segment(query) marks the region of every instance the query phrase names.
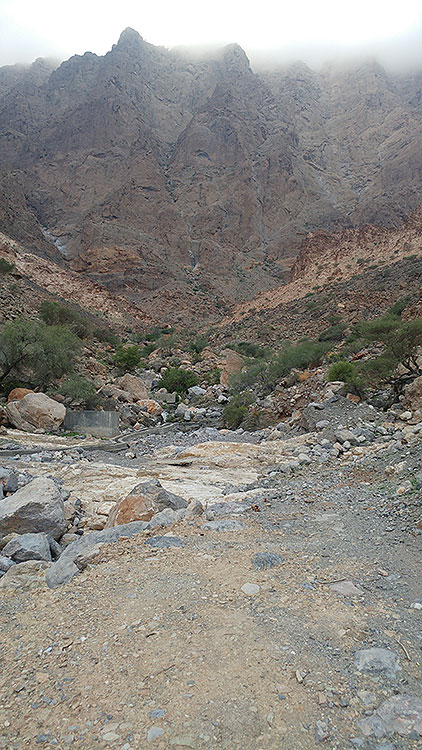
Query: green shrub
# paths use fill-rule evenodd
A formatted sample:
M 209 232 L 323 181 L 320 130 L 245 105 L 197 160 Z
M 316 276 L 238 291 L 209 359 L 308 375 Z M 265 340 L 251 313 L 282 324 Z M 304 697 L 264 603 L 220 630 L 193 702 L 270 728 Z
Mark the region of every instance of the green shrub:
M 404 310 L 409 303 L 411 297 L 407 296 L 398 300 L 397 300 L 395 304 L 390 308 L 387 315 L 390 316 L 401 316 Z
M 322 332 L 321 333 L 318 338 L 320 342 L 327 341 L 342 341 L 346 327 L 345 323 L 338 322 Z
M 354 367 L 352 363 L 346 360 L 338 360 L 331 365 L 328 371 L 327 376 L 327 380 L 330 382 L 337 381 L 348 382 L 352 382 L 355 372 Z
M 204 378 L 210 385 L 219 384 L 220 382 L 221 373 L 221 369 L 219 368 L 214 368 L 205 373 Z
M 169 393 L 176 392 L 181 395 L 187 393 L 188 388 L 198 384 L 198 379 L 194 372 L 177 367 L 170 367 L 160 379 L 159 386 L 166 389 Z
M 110 345 L 115 348 L 121 343 L 118 335 L 109 328 L 98 328 L 93 331 L 93 336 L 99 341 Z
M 203 350 L 207 345 L 208 341 L 208 337 L 205 335 L 198 335 L 193 342 L 190 343 L 189 346 L 190 351 L 197 354 L 201 354 Z
M 266 350 L 262 347 L 255 343 L 246 341 L 243 341 L 236 344 L 235 348 L 237 352 L 244 356 L 251 358 L 262 358 L 266 356 Z
M 174 333 L 174 329 L 169 327 L 163 326 L 157 326 L 148 334 L 145 335 L 144 339 L 147 341 L 157 341 L 163 334 L 170 335 Z
M 9 262 L 5 259 L 4 258 L 0 258 L 0 274 L 6 274 L 11 272 L 15 268 L 14 264 Z
M 44 388 L 57 379 L 72 371 L 75 358 L 80 346 L 79 338 L 69 328 L 62 326 L 49 326 L 41 321 L 36 321 L 22 317 L 5 324 L 0 334 L 0 384 L 3 388 L 11 380 L 18 379 L 28 385 L 39 388 Z
M 138 346 L 136 345 L 123 346 L 121 343 L 116 348 L 113 358 L 113 362 L 120 371 L 125 372 L 131 372 L 141 363 L 141 354 Z
M 247 416 L 249 412 L 248 407 L 253 401 L 253 394 L 248 391 L 245 391 L 234 396 L 223 410 L 223 419 L 224 425 L 230 429 L 237 429 Z
M 238 428 L 241 424 L 245 418 L 248 413 L 248 408 L 245 406 L 237 406 L 234 404 L 228 404 L 223 411 L 223 420 L 225 427 L 234 430 Z
M 66 325 L 80 338 L 89 337 L 92 333 L 90 322 L 80 313 L 54 300 L 44 300 L 41 305 L 40 310 L 40 317 L 46 324 L 51 326 L 58 325 Z
M 60 388 L 60 393 L 75 402 L 79 402 L 88 409 L 93 409 L 98 405 L 101 400 L 101 398 L 96 391 L 96 387 L 94 383 L 86 377 L 74 374 L 72 375 L 64 381 Z
M 271 381 L 276 382 L 281 378 L 286 376 L 292 369 L 303 369 L 320 364 L 328 350 L 328 345 L 324 342 L 315 341 L 304 339 L 295 345 L 285 344 L 274 361 L 269 365 L 269 376 Z

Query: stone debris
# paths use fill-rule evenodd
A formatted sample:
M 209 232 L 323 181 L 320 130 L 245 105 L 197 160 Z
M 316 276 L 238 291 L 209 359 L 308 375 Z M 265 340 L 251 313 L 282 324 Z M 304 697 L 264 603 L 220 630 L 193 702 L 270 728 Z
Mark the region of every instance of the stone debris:
M 358 670 L 378 674 L 383 674 L 388 677 L 394 678 L 397 672 L 402 669 L 399 663 L 399 656 L 394 652 L 384 648 L 374 647 L 358 651 L 355 655 L 355 665 Z

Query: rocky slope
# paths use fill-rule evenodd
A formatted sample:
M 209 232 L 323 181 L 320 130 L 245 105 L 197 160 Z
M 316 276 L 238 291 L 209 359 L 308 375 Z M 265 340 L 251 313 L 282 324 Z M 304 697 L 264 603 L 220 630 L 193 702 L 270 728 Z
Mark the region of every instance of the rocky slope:
M 301 64 L 275 73 L 254 74 L 242 49 L 232 44 L 213 59 L 192 60 L 147 43 L 129 28 L 108 54 L 101 58 L 90 53 L 73 57 L 54 71 L 41 59 L 28 69 L 9 67 L 0 70 L 0 155 L 1 173 L 0 228 L 34 252 L 85 274 L 92 280 L 141 304 L 148 311 L 164 313 L 179 306 L 176 316 L 205 316 L 234 300 L 246 299 L 279 283 L 307 232 L 360 226 L 368 221 L 394 227 L 418 204 L 421 181 L 421 75 L 393 76 L 372 62 L 352 69 L 326 69 L 316 74 Z
M 282 337 L 296 339 L 302 336 L 313 336 L 328 327 L 330 316 L 338 315 L 348 322 L 354 322 L 365 317 L 376 317 L 400 298 L 408 298 L 405 318 L 421 317 L 422 245 L 422 210 L 419 206 L 398 228 L 387 228 L 371 224 L 355 229 L 345 229 L 332 233 L 321 231 L 308 234 L 292 266 L 289 282 L 259 295 L 255 299 L 235 305 L 220 323 L 219 339 L 242 338 L 277 344 Z

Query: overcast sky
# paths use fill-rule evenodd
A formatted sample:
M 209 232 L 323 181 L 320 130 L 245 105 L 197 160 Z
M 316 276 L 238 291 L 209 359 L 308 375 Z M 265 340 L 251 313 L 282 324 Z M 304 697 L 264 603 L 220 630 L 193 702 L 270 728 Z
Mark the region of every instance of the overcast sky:
M 299 58 L 314 65 L 334 57 L 373 53 L 385 63 L 422 66 L 422 0 L 340 0 L 262 1 L 215 0 L 211 3 L 202 3 L 196 0 L 150 0 L 147 4 L 136 0 L 74 0 L 68 3 L 61 0 L 0 0 L 0 65 L 32 61 L 39 56 L 65 59 L 74 54 L 82 54 L 87 50 L 103 55 L 118 38 L 121 31 L 128 26 L 134 27 L 148 42 L 164 46 L 220 44 L 238 42 L 256 64 L 263 57 L 279 60 Z

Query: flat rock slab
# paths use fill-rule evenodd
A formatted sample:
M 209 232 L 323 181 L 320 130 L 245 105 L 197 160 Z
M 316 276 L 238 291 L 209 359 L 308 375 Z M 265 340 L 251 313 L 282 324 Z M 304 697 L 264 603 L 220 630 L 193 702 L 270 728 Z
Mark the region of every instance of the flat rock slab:
M 337 582 L 330 585 L 329 588 L 333 591 L 339 594 L 347 597 L 356 596 L 360 596 L 364 594 L 364 591 L 358 587 L 351 581 L 340 581 L 342 582 Z
M 263 570 L 276 567 L 282 564 L 284 560 L 281 556 L 276 553 L 272 552 L 263 552 L 257 553 L 252 557 L 252 567 L 256 570 Z
M 422 699 L 414 696 L 403 694 L 405 695 L 395 695 L 383 702 L 373 715 L 360 721 L 357 725 L 366 737 L 372 735 L 379 738 L 388 735 L 396 733 L 402 736 L 407 736 L 414 732 L 422 736 Z
M 235 519 L 222 519 L 206 522 L 208 523 L 203 524 L 202 528 L 208 530 L 220 532 L 231 531 L 238 531 L 242 529 L 246 528 L 246 525 L 240 521 Z
M 183 541 L 178 537 L 157 536 L 159 537 L 152 537 L 146 540 L 144 543 L 154 548 L 164 549 L 172 547 L 180 547 L 185 546 Z
M 388 649 L 374 647 L 372 648 L 359 651 L 355 655 L 355 666 L 360 671 L 383 674 L 389 677 L 395 677 L 397 671 L 401 671 L 398 654 Z

